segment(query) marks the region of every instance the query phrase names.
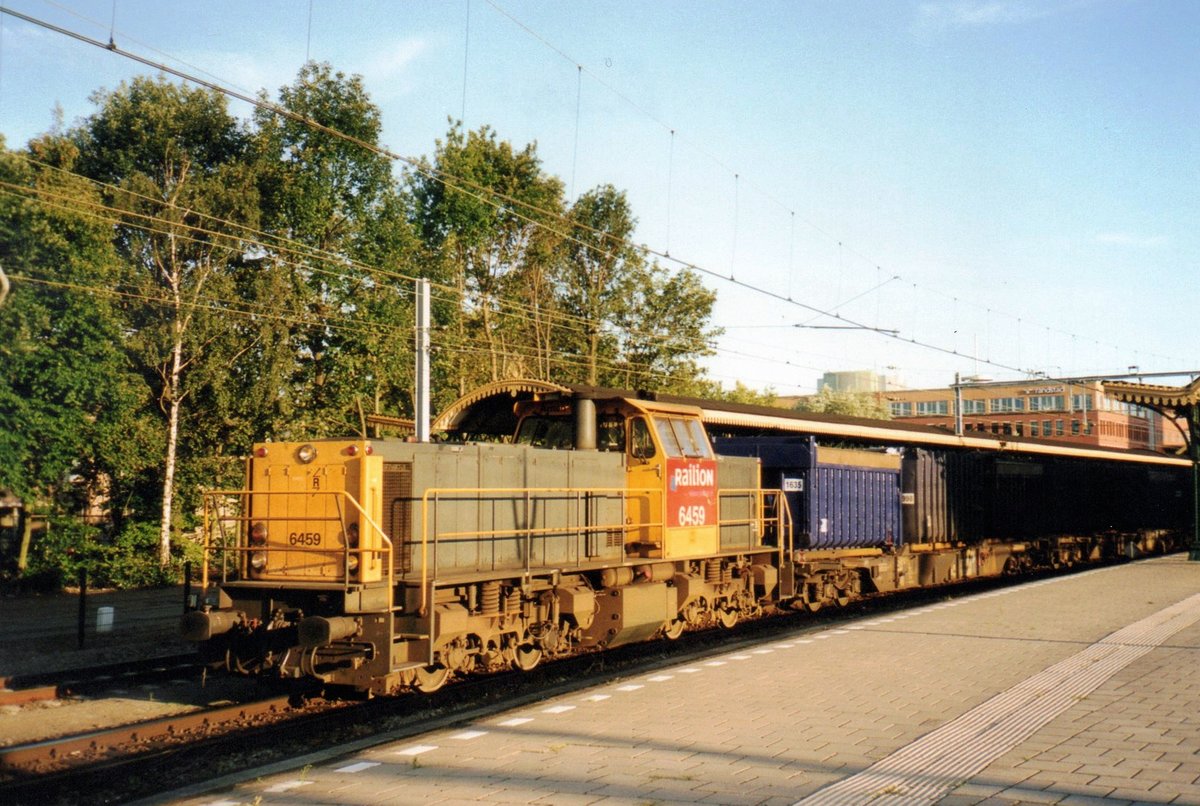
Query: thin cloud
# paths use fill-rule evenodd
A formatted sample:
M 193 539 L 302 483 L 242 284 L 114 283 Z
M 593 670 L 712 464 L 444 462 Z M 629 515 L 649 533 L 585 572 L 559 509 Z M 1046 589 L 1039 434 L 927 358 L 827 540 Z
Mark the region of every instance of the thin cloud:
M 1099 233 L 1096 237 L 1096 241 L 1101 244 L 1108 245 L 1141 248 L 1160 248 L 1168 244 L 1167 238 L 1163 236 L 1146 236 L 1122 232 Z
M 966 29 L 1018 24 L 1045 17 L 1054 13 L 1054 9 L 1043 5 L 1036 5 L 1020 0 L 947 0 L 943 2 L 925 2 L 918 5 L 917 12 L 916 29 L 926 31 L 943 31 L 955 29 Z
M 409 66 L 428 50 L 428 44 L 425 40 L 418 38 L 408 38 L 379 49 L 375 58 L 363 65 L 364 76 L 369 75 L 374 78 L 383 79 L 391 79 L 399 76 L 408 70 Z

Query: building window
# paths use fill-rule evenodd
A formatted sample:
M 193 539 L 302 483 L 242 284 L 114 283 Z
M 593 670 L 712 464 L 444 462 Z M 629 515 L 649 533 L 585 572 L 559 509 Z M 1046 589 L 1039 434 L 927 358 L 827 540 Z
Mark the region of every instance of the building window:
M 938 401 L 921 401 L 916 403 L 916 414 L 923 416 L 946 416 L 948 413 L 948 402 L 944 400 Z
M 1064 420 L 1059 419 L 1055 421 L 1055 435 L 1060 436 L 1064 434 Z
M 1028 397 L 1028 407 L 1030 411 L 1059 411 L 1065 409 L 1065 398 L 1061 395 L 1041 395 Z
M 982 414 L 986 413 L 986 401 L 981 399 L 974 400 L 962 400 L 962 408 L 963 414 Z
M 1035 420 L 1030 422 L 1030 437 L 1036 437 L 1040 436 L 1040 422 Z
M 1020 412 L 1025 410 L 1025 402 L 1023 398 L 1013 397 L 1007 397 L 1003 398 L 995 398 L 991 399 L 991 413 L 997 413 Z
M 1081 431 L 1080 422 L 1079 420 L 1071 420 L 1071 434 L 1075 436 L 1080 435 Z
M 1015 436 L 1023 436 L 1023 425 L 1020 421 L 1014 424 L 1014 432 Z
M 1076 411 L 1091 411 L 1094 407 L 1092 395 L 1088 394 L 1077 394 L 1072 396 L 1072 409 Z
M 893 417 L 903 417 L 912 415 L 912 402 L 891 402 L 890 405 L 891 413 Z

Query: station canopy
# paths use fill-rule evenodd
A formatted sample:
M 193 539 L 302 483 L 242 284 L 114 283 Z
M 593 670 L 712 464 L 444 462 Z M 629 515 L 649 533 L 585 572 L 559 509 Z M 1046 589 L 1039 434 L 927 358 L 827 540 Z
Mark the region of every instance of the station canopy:
M 1185 386 L 1179 387 L 1116 381 L 1104 381 L 1104 390 L 1109 397 L 1121 401 L 1163 409 L 1185 410 L 1200 404 L 1200 377 Z

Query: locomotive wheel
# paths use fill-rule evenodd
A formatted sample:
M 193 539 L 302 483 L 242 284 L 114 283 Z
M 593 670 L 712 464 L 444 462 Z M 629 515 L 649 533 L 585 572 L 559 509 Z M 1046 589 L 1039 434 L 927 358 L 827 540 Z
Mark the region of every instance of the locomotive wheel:
M 415 672 L 414 686 L 420 691 L 427 694 L 437 691 L 446 683 L 450 675 L 450 669 L 440 664 L 419 668 Z
M 676 640 L 683 634 L 685 627 L 685 620 L 677 618 L 666 625 L 664 635 L 671 640 Z
M 818 599 L 806 599 L 805 604 L 809 612 L 815 613 L 822 609 L 823 601 Z
M 527 672 L 532 670 L 538 665 L 542 658 L 543 654 L 541 649 L 531 644 L 523 644 L 516 647 L 515 652 L 514 664 L 520 669 Z
M 738 611 L 734 609 L 723 609 L 717 611 L 718 621 L 722 628 L 730 629 L 736 625 L 739 617 Z

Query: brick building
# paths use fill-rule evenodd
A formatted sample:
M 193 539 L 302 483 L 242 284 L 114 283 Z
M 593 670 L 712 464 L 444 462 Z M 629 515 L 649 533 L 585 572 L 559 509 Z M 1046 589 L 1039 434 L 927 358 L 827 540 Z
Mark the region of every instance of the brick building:
M 1104 447 L 1174 451 L 1184 446 L 1184 437 L 1174 421 L 1144 407 L 1114 399 L 1106 395 L 1101 381 L 1092 379 L 965 383 L 961 385 L 963 433 L 981 432 L 1027 439 L 1049 439 Z M 890 390 L 880 394 L 888 402 L 893 419 L 954 429 L 956 392 L 954 388 L 916 390 Z

